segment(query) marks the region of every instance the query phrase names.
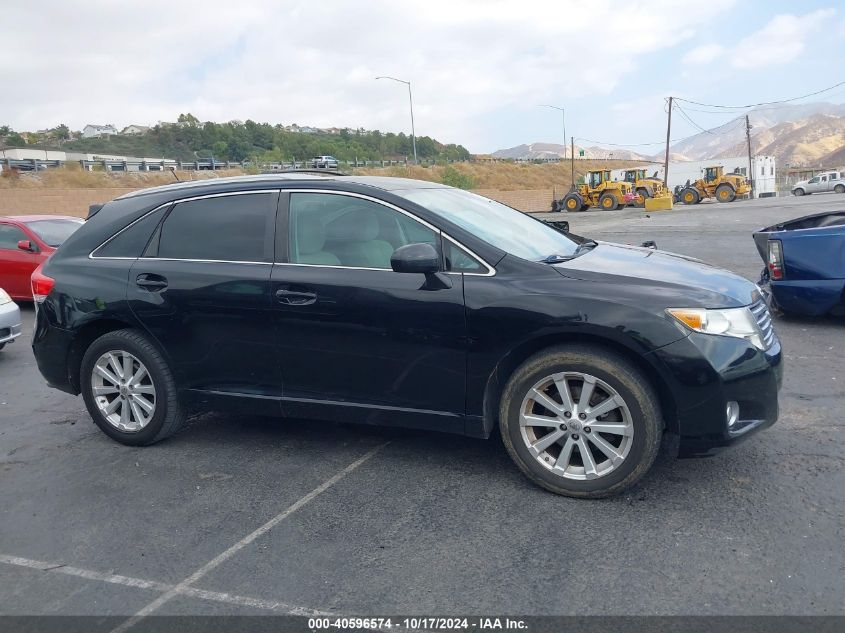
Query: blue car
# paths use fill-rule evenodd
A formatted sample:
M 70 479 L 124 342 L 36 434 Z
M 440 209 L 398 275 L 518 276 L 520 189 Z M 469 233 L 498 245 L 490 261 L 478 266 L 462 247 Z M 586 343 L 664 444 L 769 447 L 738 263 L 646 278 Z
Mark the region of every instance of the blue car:
M 812 215 L 776 224 L 754 233 L 755 244 L 765 264 L 759 284 L 771 308 L 787 313 L 817 316 L 828 314 L 845 314 L 845 211 Z

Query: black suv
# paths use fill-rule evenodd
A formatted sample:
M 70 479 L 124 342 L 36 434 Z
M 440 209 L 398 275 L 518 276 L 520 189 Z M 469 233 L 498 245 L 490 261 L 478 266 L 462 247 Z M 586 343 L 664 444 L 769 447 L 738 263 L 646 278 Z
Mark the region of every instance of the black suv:
M 682 455 L 706 454 L 776 422 L 782 369 L 780 345 L 757 287 L 739 276 L 686 257 L 643 248 L 597 242 L 572 235 L 494 201 L 450 187 L 407 179 L 284 174 L 176 184 L 128 194 L 101 207 L 32 278 L 38 309 L 33 346 L 40 370 L 52 387 L 83 396 L 95 424 L 122 444 L 149 445 L 177 431 L 190 407 L 229 409 L 270 415 L 422 428 L 485 438 L 498 428 L 515 463 L 536 483 L 556 493 L 592 498 L 617 493 L 640 479 L 652 465 L 664 434 L 672 434 Z

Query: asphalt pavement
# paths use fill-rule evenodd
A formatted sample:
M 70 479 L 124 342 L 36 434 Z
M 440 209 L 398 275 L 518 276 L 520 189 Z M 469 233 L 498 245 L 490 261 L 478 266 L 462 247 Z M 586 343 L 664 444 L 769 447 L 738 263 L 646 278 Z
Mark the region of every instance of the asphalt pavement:
M 844 466 L 845 319 L 778 318 L 775 325 L 785 351 L 786 368 L 779 423 L 732 449 L 709 459 L 676 460 L 663 455 L 645 480 L 628 494 L 609 500 L 587 501 L 557 497 L 534 486 L 515 469 L 497 437 L 487 441 L 430 433 L 214 413 L 199 415 L 179 435 L 149 448 L 128 448 L 111 441 L 92 424 L 80 399 L 47 388 L 36 368 L 30 345 L 34 310 L 25 307 L 23 336 L 0 353 L 0 614 L 84 614 L 88 615 L 308 613 L 355 614 L 802 614 L 845 614 L 845 474 Z M 700 205 L 647 214 L 640 210 L 559 214 L 578 235 L 635 244 L 651 238 L 663 249 L 695 256 L 757 280 L 762 264 L 750 236 L 755 228 L 826 209 L 845 208 L 845 196 L 816 196 Z

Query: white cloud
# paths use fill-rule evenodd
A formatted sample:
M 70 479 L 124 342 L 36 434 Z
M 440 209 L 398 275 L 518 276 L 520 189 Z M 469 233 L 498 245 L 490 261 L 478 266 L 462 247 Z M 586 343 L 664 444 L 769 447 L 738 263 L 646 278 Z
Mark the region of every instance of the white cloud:
M 701 65 L 711 63 L 721 55 L 724 50 L 723 46 L 713 43 L 698 46 L 689 51 L 682 59 L 682 64 L 687 65 Z
M 731 52 L 732 65 L 737 68 L 748 69 L 787 63 L 798 57 L 804 49 L 807 38 L 830 22 L 836 12 L 834 8 L 816 10 L 804 16 L 787 14 L 774 16 L 763 28 L 743 39 Z
M 706 17 L 689 9 L 686 0 L 648 0 L 620 4 L 606 0 L 587 2 L 480 0 L 373 1 L 365 3 L 300 0 L 207 1 L 201 5 L 155 0 L 138 3 L 88 2 L 84 3 L 44 0 L 36 3 L 16 2 L 4 7 L 0 31 L 5 50 L 21 53 L 0 55 L 0 74 L 4 82 L 3 122 L 19 129 L 34 129 L 65 122 L 77 130 L 87 123 L 148 124 L 189 111 L 206 121 L 236 119 L 329 126 L 334 125 L 398 131 L 409 129 L 406 93 L 402 85 L 373 79 L 377 75 L 392 75 L 413 81 L 417 133 L 466 144 L 472 149 L 490 149 L 489 131 L 479 121 L 499 110 L 537 103 L 601 99 L 628 84 L 645 55 L 670 48 L 693 37 L 697 29 L 708 29 L 735 0 L 711 0 Z

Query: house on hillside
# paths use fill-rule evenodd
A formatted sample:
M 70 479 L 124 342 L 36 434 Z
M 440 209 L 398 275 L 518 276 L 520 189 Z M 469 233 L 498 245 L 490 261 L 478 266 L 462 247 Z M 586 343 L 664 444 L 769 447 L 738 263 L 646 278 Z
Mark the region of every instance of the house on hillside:
M 98 138 L 107 135 L 114 135 L 119 133 L 113 124 L 99 125 L 87 124 L 82 131 L 82 138 Z
M 146 126 L 131 124 L 123 129 L 120 134 L 127 135 L 137 135 L 144 134 L 150 130 L 150 126 Z

